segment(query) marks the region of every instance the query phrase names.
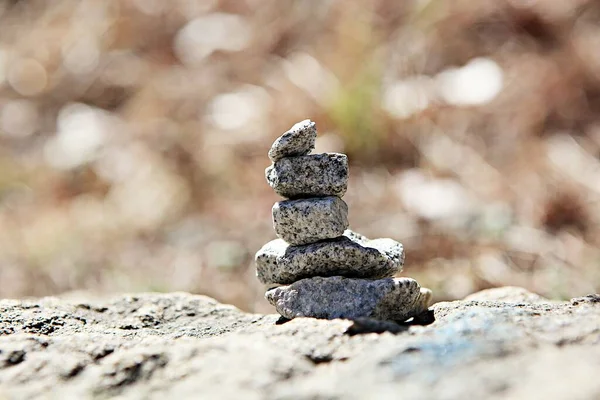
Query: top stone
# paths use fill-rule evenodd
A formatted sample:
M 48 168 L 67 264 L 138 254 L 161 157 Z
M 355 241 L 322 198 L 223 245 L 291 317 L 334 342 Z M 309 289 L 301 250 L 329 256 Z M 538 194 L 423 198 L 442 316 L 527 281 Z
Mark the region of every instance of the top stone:
M 269 158 L 274 162 L 286 157 L 300 156 L 309 154 L 314 149 L 317 132 L 315 123 L 308 119 L 297 123 L 290 129 L 277 139 L 276 139 L 268 153 Z

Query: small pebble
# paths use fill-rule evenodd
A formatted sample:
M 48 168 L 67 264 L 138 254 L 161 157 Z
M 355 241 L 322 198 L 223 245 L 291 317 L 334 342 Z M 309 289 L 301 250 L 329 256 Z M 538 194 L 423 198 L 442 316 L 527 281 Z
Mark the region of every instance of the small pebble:
M 274 162 L 286 157 L 307 155 L 314 149 L 317 132 L 315 123 L 307 119 L 296 124 L 277 139 L 276 139 L 268 153 L 269 158 Z
M 348 206 L 343 200 L 334 196 L 282 201 L 274 204 L 272 211 L 274 229 L 278 236 L 293 245 L 308 244 L 341 236 L 348 226 Z
M 293 199 L 298 198 L 333 196 L 342 197 L 347 190 L 348 176 L 348 163 L 346 155 L 337 153 L 325 153 L 319 154 L 285 158 L 278 160 L 264 171 L 267 181 L 277 194 L 285 198 Z

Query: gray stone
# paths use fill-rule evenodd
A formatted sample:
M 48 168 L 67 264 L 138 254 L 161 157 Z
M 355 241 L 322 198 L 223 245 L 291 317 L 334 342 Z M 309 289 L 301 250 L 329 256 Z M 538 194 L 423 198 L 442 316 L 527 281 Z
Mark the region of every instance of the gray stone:
M 281 239 L 276 239 L 266 244 L 256 253 L 257 277 L 263 284 L 290 284 L 298 280 L 318 276 L 343 276 L 355 278 L 376 279 L 390 277 L 401 271 L 404 261 L 403 245 L 391 239 L 380 239 L 370 240 L 347 229 L 343 236 L 338 238 L 300 246 L 292 246 Z
M 313 243 L 322 240 L 335 238 L 341 236 L 348 226 L 348 208 L 346 203 L 338 197 L 330 196 L 329 197 L 301 199 L 277 202 L 273 207 L 272 212 L 274 228 L 278 236 L 293 245 L 299 245 Z
M 79 301 L 55 299 L 0 300 L 0 399 L 7 399 L 162 399 L 166 398 L 249 399 L 423 399 L 600 399 L 600 304 L 591 295 L 571 302 L 554 302 L 534 296 L 524 296 L 522 290 L 502 288 L 485 291 L 467 300 L 439 303 L 432 306 L 436 321 L 429 326 L 360 321 L 361 329 L 354 329 L 355 321 L 297 318 L 281 325 L 275 323 L 280 315 L 249 314 L 205 297 L 179 293 L 122 295 L 114 299 L 89 301 L 84 293 Z M 383 334 L 355 334 L 362 332 L 388 330 Z
M 269 158 L 274 162 L 286 157 L 307 155 L 314 149 L 317 132 L 315 123 L 307 119 L 296 124 L 281 136 L 277 139 L 276 139 L 268 153 Z
M 289 198 L 334 196 L 342 197 L 347 190 L 348 174 L 348 163 L 346 155 L 337 153 L 318 154 L 284 158 L 277 161 L 265 170 L 266 179 L 270 186 L 282 197 Z
M 308 317 L 328 319 L 344 318 L 348 319 L 369 318 L 384 320 L 402 321 L 421 314 L 427 310 L 431 299 L 431 291 L 420 287 L 415 280 L 408 278 L 389 278 L 377 280 L 354 279 L 336 276 L 327 278 L 319 277 L 300 280 L 288 286 L 282 286 L 267 291 L 265 297 L 284 318 Z

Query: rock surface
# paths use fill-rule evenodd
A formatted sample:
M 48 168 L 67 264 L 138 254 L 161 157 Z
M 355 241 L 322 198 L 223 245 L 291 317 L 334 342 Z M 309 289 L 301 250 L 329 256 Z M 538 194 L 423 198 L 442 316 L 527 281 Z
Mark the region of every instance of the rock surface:
M 264 245 L 256 254 L 257 277 L 263 284 L 290 284 L 298 280 L 318 276 L 326 277 L 338 275 L 353 278 L 378 279 L 392 276 L 401 271 L 404 260 L 404 250 L 401 244 L 391 239 L 380 239 L 370 240 L 347 229 L 343 236 L 339 238 L 301 246 L 291 246 L 282 239 L 276 239 Z
M 275 141 L 268 153 L 269 158 L 274 162 L 286 157 L 307 155 L 314 149 L 317 132 L 315 123 L 307 119 L 295 124 L 291 129 L 286 132 Z
M 272 210 L 273 223 L 276 234 L 287 242 L 293 245 L 299 245 L 312 243 L 326 239 L 332 239 L 341 236 L 348 226 L 348 206 L 341 198 L 333 196 L 325 197 L 283 201 L 275 203 Z
M 192 398 L 299 399 L 483 399 L 600 399 L 600 296 L 581 297 L 570 302 L 551 302 L 520 289 L 502 288 L 471 296 L 467 300 L 433 305 L 436 322 L 427 326 L 411 326 L 371 320 L 321 320 L 300 318 L 278 325 L 278 315 L 247 314 L 206 297 L 183 294 L 143 294 L 119 297 L 111 301 L 75 302 L 49 298 L 23 301 L 0 300 L 0 399 L 80 399 L 103 398 L 137 399 Z
M 420 285 L 414 280 L 409 278 L 391 278 L 376 280 L 354 279 L 335 276 L 327 278 L 316 277 L 295 282 L 288 286 L 282 286 L 269 290 L 265 296 L 281 315 L 289 319 L 300 317 L 310 317 L 328 319 L 344 318 L 348 319 L 371 318 L 381 320 L 389 320 L 401 322 L 424 313 L 430 304 L 431 292 L 427 289 L 421 289 Z
M 341 197 L 346 193 L 348 181 L 348 161 L 346 155 L 337 153 L 324 153 L 303 156 L 283 158 L 266 168 L 265 175 L 268 183 L 277 194 L 285 198 L 290 198 L 336 196 Z

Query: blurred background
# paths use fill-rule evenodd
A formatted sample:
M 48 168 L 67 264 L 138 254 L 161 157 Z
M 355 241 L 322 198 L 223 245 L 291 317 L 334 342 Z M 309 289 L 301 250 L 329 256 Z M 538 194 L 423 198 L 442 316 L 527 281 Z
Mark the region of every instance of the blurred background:
M 403 242 L 407 253 L 404 274 L 433 289 L 436 301 L 460 298 L 479 289 L 516 284 L 557 300 L 600 291 L 600 1 L 588 0 L 295 0 L 4 0 L 0 2 L 0 297 L 42 296 L 81 290 L 96 293 L 139 291 L 186 291 L 208 295 L 246 310 L 272 312 L 254 275 L 253 254 L 275 236 L 271 223 L 271 205 L 279 199 L 263 179 L 271 142 L 296 122 L 310 117 L 318 126 L 317 151 L 346 152 L 351 162 L 348 201 L 351 228 L 370 237 L 390 237 Z

